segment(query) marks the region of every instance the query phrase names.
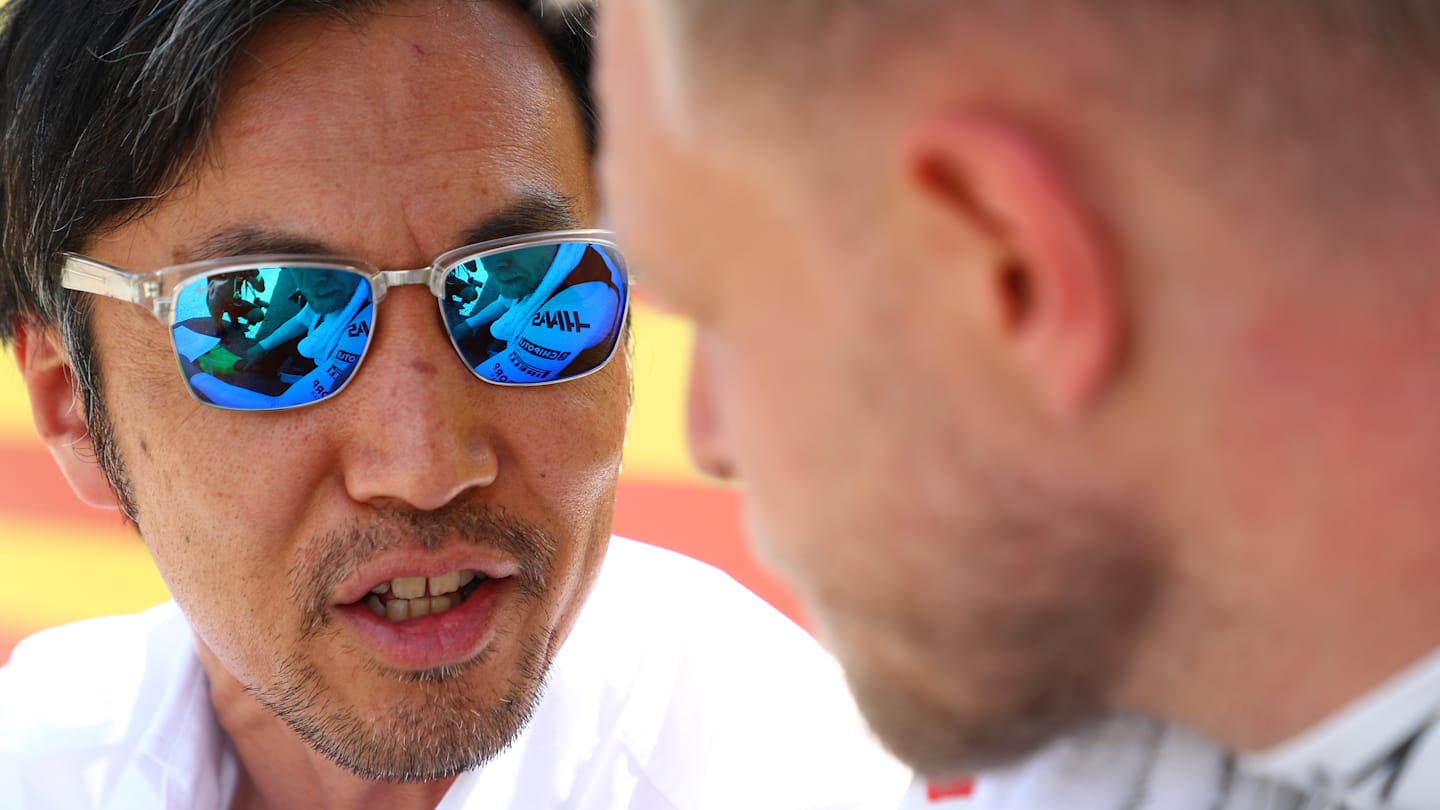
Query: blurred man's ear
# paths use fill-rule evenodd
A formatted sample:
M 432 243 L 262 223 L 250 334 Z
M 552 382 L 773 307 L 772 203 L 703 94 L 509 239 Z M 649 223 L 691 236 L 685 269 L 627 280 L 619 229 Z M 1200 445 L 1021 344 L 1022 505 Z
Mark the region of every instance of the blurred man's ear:
M 114 492 L 99 463 L 86 423 L 83 401 L 75 384 L 74 372 L 59 335 L 52 329 L 38 329 L 32 326 L 20 326 L 14 345 L 16 358 L 30 398 L 33 418 L 39 433 L 76 495 L 87 504 L 100 508 L 118 509 L 119 505 Z
M 705 474 L 721 480 L 733 480 L 737 477 L 732 454 L 723 430 L 723 417 L 712 376 L 712 367 L 714 363 L 713 348 L 702 334 L 697 334 L 692 352 L 687 405 L 687 440 L 692 461 L 699 470 Z
M 979 228 L 993 249 L 981 310 L 986 313 L 992 335 L 998 338 L 1039 401 L 1063 417 L 1079 414 L 1101 394 L 1117 369 L 1123 337 L 1120 283 L 1101 234 L 1085 208 L 1082 196 L 1067 182 L 1050 153 L 1022 127 L 1000 117 L 959 113 L 942 113 L 922 121 L 912 131 L 905 154 L 911 182 L 940 217 L 962 217 L 966 228 Z

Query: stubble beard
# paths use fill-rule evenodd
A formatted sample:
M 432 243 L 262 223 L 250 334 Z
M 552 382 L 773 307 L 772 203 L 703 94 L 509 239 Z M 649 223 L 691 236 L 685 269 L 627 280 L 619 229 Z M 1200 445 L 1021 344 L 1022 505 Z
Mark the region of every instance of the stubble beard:
M 367 718 L 338 698 L 328 677 L 315 664 L 312 650 L 336 632 L 325 597 L 361 563 L 396 547 L 432 548 L 455 538 L 504 553 L 518 563 L 521 572 L 509 608 L 512 616 L 528 614 L 551 594 L 556 543 L 545 531 L 488 506 L 454 503 L 436 512 L 384 511 L 372 524 L 332 534 L 318 544 L 319 553 L 293 581 L 292 599 L 302 607 L 300 640 L 267 685 L 247 686 L 246 691 L 315 750 L 363 779 L 388 782 L 422 782 L 448 778 L 483 765 L 505 750 L 528 724 L 544 692 L 551 663 L 558 649 L 556 628 L 550 626 L 521 637 L 511 625 L 498 626 L 489 645 L 471 660 L 426 671 L 400 671 L 367 662 L 355 675 L 406 690 L 408 698 L 388 707 L 384 717 Z M 514 659 L 507 672 L 493 671 L 498 648 L 512 648 Z M 477 687 L 474 674 L 490 668 L 490 682 Z
M 819 612 L 843 663 L 857 702 L 877 735 L 895 755 L 929 777 L 953 777 L 1012 764 L 1055 740 L 1103 720 L 1112 710 L 1117 687 L 1128 675 L 1138 637 L 1152 611 L 1163 579 L 1153 537 L 1120 514 L 1087 506 L 1047 504 L 1033 491 L 1023 508 L 997 492 L 984 523 L 929 540 L 964 553 L 948 562 L 963 573 L 952 580 L 954 591 L 920 607 L 902 602 L 883 616 L 860 616 L 841 605 L 821 605 Z
M 384 718 L 369 720 L 331 698 L 325 677 L 301 654 L 283 663 L 272 685 L 247 691 L 314 750 L 363 779 L 393 783 L 438 781 L 483 766 L 507 748 L 529 722 L 545 688 L 549 665 L 544 646 L 533 638 L 520 641 L 519 657 L 502 696 L 494 700 L 475 693 L 465 678 L 466 673 L 487 663 L 485 653 L 468 663 L 429 672 L 398 674 L 367 670 L 367 677 L 390 678 L 415 692 L 412 699 L 391 707 Z

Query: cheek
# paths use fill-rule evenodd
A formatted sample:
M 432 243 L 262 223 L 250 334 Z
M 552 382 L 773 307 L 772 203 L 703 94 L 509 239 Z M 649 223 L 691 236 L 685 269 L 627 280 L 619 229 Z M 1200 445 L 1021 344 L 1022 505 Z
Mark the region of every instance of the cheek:
M 215 551 L 241 537 L 259 547 L 275 545 L 301 523 L 309 494 L 316 491 L 321 451 L 295 454 L 294 447 L 318 448 L 321 444 L 296 435 L 285 426 L 251 416 L 227 413 L 201 406 L 184 393 L 173 408 L 147 408 L 134 396 L 109 397 L 118 418 L 114 430 L 139 513 L 140 528 L 166 578 L 174 580 L 167 570 L 184 564 L 183 558 L 198 558 L 187 580 L 212 565 L 243 572 L 231 555 Z
M 538 506 L 540 514 L 553 515 L 556 536 L 582 538 L 581 543 L 608 536 L 625 434 L 629 391 L 628 361 L 618 354 L 603 371 L 573 382 L 526 391 L 515 400 L 517 418 L 506 432 L 507 444 L 501 462 L 500 485 L 524 489 L 521 500 Z M 509 460 L 510 474 L 506 474 L 506 456 Z
M 908 602 L 909 592 L 946 566 L 933 556 L 933 540 L 943 532 L 936 515 L 954 515 L 973 502 L 973 485 L 957 455 L 966 448 L 952 409 L 940 401 L 940 392 L 917 382 L 935 376 L 931 358 L 901 351 L 896 342 L 877 339 L 873 324 L 853 314 L 859 306 L 840 293 L 815 290 L 806 306 L 779 311 L 713 338 L 718 345 L 714 391 L 737 470 L 745 482 L 750 531 L 761 554 L 804 590 L 854 602 L 859 581 L 882 603 Z
M 730 463 L 746 487 L 746 508 L 751 538 L 766 561 L 788 570 L 796 557 L 809 559 L 831 531 L 830 520 L 847 507 L 840 490 L 857 470 L 842 459 L 849 420 L 842 416 L 826 366 L 835 360 L 825 354 L 838 348 L 774 318 L 731 334 L 706 337 L 715 350 L 709 389 L 716 422 L 721 425 Z
M 626 423 L 629 383 L 627 358 L 618 354 L 603 371 L 575 382 L 528 391 L 518 407 L 525 416 L 508 432 L 512 438 L 510 475 L 506 475 L 503 459 L 501 477 L 510 489 L 504 499 L 530 505 L 529 514 L 545 516 L 545 528 L 559 544 L 547 608 L 534 616 L 535 623 L 549 627 L 552 651 L 566 638 L 598 575 L 608 547 Z
M 286 574 L 290 567 L 284 552 L 290 542 L 284 534 L 300 520 L 274 492 L 295 490 L 281 482 L 265 497 L 247 497 L 253 482 L 252 465 L 199 464 L 187 460 L 193 455 L 187 452 L 180 459 L 158 455 L 150 469 L 138 474 L 153 477 L 152 484 L 138 497 L 144 540 L 168 588 L 198 636 L 239 680 L 247 684 L 267 681 L 276 650 L 289 648 L 281 641 L 293 629 L 296 613 Z M 226 448 L 218 447 L 194 456 L 226 455 Z
M 618 469 L 625 432 L 629 398 L 629 366 L 622 347 L 603 370 L 579 380 L 525 391 L 515 404 L 516 419 L 510 423 L 509 436 L 513 435 L 511 453 L 518 463 L 534 466 L 535 478 L 551 482 L 546 489 L 559 490 L 562 480 L 582 484 L 585 480 L 613 478 Z
M 131 477 L 135 479 L 142 534 L 170 591 L 198 625 L 241 627 L 275 626 L 288 612 L 280 607 L 290 601 L 284 572 L 290 570 L 285 553 L 293 544 L 293 535 L 304 523 L 307 500 L 301 497 L 284 498 L 278 493 L 311 493 L 315 487 L 299 475 L 296 467 L 258 464 L 267 452 L 246 446 L 233 430 L 207 430 L 200 419 L 193 420 L 179 436 L 203 435 L 207 439 L 192 442 L 183 437 L 156 445 L 149 460 L 136 465 Z M 212 646 L 221 646 L 216 635 L 197 628 Z
M 210 409 L 196 402 L 186 389 L 162 327 L 136 307 L 97 313 L 96 330 L 103 348 L 100 359 L 105 399 L 113 438 L 139 514 L 140 532 L 164 580 L 202 638 L 241 673 L 242 650 L 257 643 L 254 628 L 283 626 L 288 596 L 283 574 L 289 567 L 281 557 L 290 533 L 301 524 L 305 506 L 300 500 L 280 498 L 275 493 L 316 491 L 304 457 L 282 465 L 264 463 L 289 448 L 302 445 L 288 424 Z

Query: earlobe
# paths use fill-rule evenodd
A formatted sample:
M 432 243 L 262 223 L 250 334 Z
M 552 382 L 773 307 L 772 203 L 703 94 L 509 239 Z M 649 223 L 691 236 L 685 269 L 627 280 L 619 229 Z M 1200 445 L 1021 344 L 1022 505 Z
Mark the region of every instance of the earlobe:
M 1041 401 L 1064 418 L 1080 414 L 1101 395 L 1117 371 L 1123 336 L 1119 282 L 1106 244 L 1077 190 L 1068 184 L 1052 154 L 1024 128 L 999 116 L 945 112 L 921 123 L 908 143 L 907 159 L 912 181 L 931 206 L 939 206 L 941 216 L 965 217 L 969 227 L 978 228 L 992 247 L 990 273 L 985 289 L 991 329 Z
M 85 418 L 84 406 L 77 387 L 72 366 L 59 336 L 54 330 L 22 325 L 18 330 L 14 346 L 17 362 L 30 399 L 33 419 L 41 437 L 77 496 L 92 507 L 118 509 L 119 505 L 114 492 L 98 461 Z

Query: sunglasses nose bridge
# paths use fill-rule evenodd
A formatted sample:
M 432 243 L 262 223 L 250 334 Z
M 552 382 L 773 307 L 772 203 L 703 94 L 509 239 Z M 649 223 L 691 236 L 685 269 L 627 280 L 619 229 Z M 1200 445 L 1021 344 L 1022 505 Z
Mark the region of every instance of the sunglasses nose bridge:
M 380 271 L 373 280 L 374 295 L 377 302 L 384 297 L 390 288 L 409 285 L 421 285 L 431 288 L 435 275 L 433 266 L 421 268 Z

